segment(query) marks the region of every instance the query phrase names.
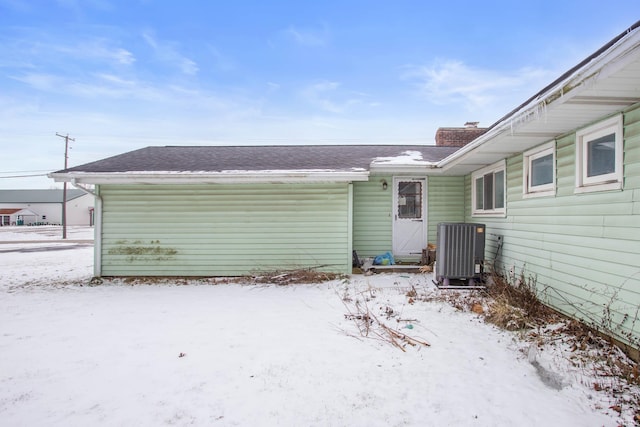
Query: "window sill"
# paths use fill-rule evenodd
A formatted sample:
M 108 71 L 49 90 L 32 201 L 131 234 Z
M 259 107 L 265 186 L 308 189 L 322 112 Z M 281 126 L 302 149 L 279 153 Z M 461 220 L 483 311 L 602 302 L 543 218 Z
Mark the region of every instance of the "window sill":
M 472 217 L 486 217 L 505 218 L 506 216 L 506 212 L 472 212 Z
M 546 191 L 541 191 L 535 192 L 523 193 L 523 199 L 535 198 L 540 197 L 555 197 L 556 195 L 556 191 L 554 190 L 548 190 Z
M 586 186 L 576 187 L 573 194 L 579 194 L 595 192 L 608 191 L 622 191 L 622 182 L 617 181 L 615 182 L 611 182 L 607 183 L 590 185 Z

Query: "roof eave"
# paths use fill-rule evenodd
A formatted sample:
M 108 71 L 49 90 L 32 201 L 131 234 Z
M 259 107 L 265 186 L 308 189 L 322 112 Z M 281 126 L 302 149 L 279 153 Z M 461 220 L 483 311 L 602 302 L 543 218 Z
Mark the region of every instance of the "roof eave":
M 426 162 L 422 164 L 396 164 L 372 163 L 370 166 L 370 172 L 377 174 L 414 174 L 427 175 L 440 172 L 436 162 Z
M 79 172 L 60 172 L 50 173 L 49 177 L 58 182 L 72 182 L 78 184 L 102 185 L 107 184 L 250 184 L 273 183 L 344 183 L 356 181 L 368 181 L 369 171 L 301 171 L 253 171 L 231 172 L 148 172 L 144 171 L 138 172 L 109 172 L 101 173 Z

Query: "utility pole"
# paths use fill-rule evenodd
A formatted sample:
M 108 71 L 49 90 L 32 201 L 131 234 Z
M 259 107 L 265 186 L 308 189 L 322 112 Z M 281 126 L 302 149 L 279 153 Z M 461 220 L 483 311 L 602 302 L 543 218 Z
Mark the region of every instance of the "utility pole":
M 63 189 L 62 212 L 62 222 L 63 230 L 62 239 L 67 239 L 67 232 L 66 209 L 67 187 L 67 183 L 65 180 L 63 183 Z M 68 159 L 69 141 L 75 141 L 75 138 L 70 138 L 68 134 L 66 135 L 62 135 L 56 132 L 56 136 L 60 137 L 65 139 L 65 148 L 64 167 L 65 171 L 68 167 Z

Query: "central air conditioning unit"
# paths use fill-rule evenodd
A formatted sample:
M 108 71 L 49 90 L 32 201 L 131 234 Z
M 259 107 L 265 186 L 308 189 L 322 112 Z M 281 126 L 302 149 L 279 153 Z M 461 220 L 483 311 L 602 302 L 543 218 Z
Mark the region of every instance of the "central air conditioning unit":
M 437 227 L 437 235 L 436 258 L 435 275 L 438 286 L 449 287 L 452 280 L 461 281 L 463 285 L 470 287 L 475 286 L 477 281 L 482 279 L 484 261 L 485 241 L 485 225 L 472 223 L 439 223 Z

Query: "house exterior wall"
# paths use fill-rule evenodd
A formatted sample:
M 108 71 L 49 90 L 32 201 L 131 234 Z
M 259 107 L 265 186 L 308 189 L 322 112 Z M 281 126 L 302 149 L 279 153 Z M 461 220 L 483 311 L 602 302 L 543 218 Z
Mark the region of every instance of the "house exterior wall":
M 556 140 L 556 196 L 523 199 L 523 155 L 518 155 L 507 159 L 506 167 L 507 183 L 506 218 L 474 217 L 470 216 L 471 176 L 465 177 L 467 222 L 484 222 L 487 226 L 487 259 L 496 259 L 496 269 L 534 280 L 543 300 L 561 312 L 573 316 L 627 344 L 640 349 L 640 113 L 640 106 L 624 113 L 624 190 L 574 194 L 576 162 L 575 131 Z M 502 236 L 504 240 L 503 248 L 498 253 L 497 236 Z
M 266 271 L 317 266 L 321 270 L 347 273 L 351 271 L 351 184 L 242 184 L 235 185 L 99 185 L 102 211 L 96 218 L 101 221 L 100 255 L 101 263 L 100 274 L 104 276 L 233 276 Z
M 353 246 L 360 257 L 372 257 L 391 250 L 392 246 L 393 212 L 393 176 L 389 175 L 379 176 L 371 176 L 369 182 L 354 182 L 354 205 Z M 429 176 L 427 180 L 427 237 L 428 243 L 435 243 L 437 239 L 437 223 L 442 222 L 463 222 L 465 218 L 464 177 Z M 387 190 L 382 190 L 381 180 L 388 182 Z
M 428 178 L 427 208 L 428 210 L 428 243 L 436 244 L 437 239 L 437 224 L 441 222 L 464 222 L 465 216 L 464 177 L 433 176 Z
M 382 176 L 372 175 L 367 182 L 354 182 L 353 187 L 353 247 L 360 257 L 373 257 L 392 250 L 392 229 L 393 177 L 389 175 Z M 387 190 L 382 189 L 382 180 L 387 182 Z

